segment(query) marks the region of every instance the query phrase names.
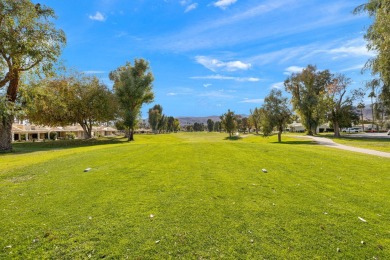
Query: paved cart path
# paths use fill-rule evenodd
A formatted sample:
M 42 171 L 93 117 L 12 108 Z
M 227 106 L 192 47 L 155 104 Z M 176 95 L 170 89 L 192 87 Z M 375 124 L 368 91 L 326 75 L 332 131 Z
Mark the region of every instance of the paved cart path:
M 330 139 L 322 137 L 308 136 L 297 136 L 295 137 L 304 138 L 308 138 L 312 139 L 318 143 L 318 144 L 323 145 L 329 147 L 345 150 L 356 152 L 373 155 L 383 157 L 390 158 L 390 153 L 368 149 L 355 147 L 339 144 Z

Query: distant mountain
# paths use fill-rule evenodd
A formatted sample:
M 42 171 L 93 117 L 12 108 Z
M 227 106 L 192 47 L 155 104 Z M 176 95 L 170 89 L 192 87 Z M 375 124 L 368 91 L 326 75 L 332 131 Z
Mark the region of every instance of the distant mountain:
M 210 119 L 214 121 L 214 122 L 219 121 L 220 121 L 220 116 L 209 116 L 207 117 L 178 117 L 179 122 L 180 120 L 180 125 L 184 126 L 188 125 L 192 125 L 195 123 L 202 123 L 206 125 L 207 124 L 207 120 Z

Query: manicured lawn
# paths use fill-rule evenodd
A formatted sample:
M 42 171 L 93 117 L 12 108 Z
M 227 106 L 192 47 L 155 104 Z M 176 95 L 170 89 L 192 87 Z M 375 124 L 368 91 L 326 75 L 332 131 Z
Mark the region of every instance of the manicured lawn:
M 366 137 L 368 138 L 362 137 L 356 137 L 355 138 L 353 134 L 346 134 L 339 138 L 335 138 L 331 135 L 322 135 L 328 138 L 332 138 L 334 142 L 350 146 L 375 150 L 386 152 L 390 152 L 390 138 L 378 138 Z
M 310 141 L 283 136 L 283 144 L 276 143 L 276 137 L 249 136 L 238 140 L 225 140 L 226 134 L 180 133 L 165 135 L 136 135 L 133 144 L 119 139 L 102 141 L 89 146 L 82 142 L 27 144 L 15 144 L 16 153 L 0 155 L 0 259 L 40 259 L 44 258 L 61 259 L 99 258 L 162 259 L 176 258 L 191 259 L 217 258 L 236 259 L 310 259 L 314 258 L 331 259 L 390 259 L 390 159 L 382 158 L 318 146 Z M 93 168 L 88 172 L 83 171 L 88 167 Z M 268 173 L 261 172 L 264 167 Z

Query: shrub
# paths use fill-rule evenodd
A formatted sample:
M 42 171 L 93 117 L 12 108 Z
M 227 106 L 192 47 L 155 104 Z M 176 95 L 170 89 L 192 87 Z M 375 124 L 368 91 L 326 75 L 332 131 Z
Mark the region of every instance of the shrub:
M 58 135 L 58 133 L 56 132 L 51 132 L 50 135 L 50 139 L 52 140 L 56 140 Z
M 71 132 L 66 132 L 65 135 L 67 140 L 72 140 L 76 138 L 76 137 L 75 133 Z

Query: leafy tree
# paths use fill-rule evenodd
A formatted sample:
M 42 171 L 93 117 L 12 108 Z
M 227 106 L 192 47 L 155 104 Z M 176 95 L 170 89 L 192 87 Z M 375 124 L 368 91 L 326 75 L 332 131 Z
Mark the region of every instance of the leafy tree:
M 316 66 L 308 65 L 302 72 L 293 74 L 284 82 L 285 88 L 292 96 L 292 102 L 293 108 L 301 118 L 302 122 L 306 129 L 308 135 L 316 134 L 317 127 L 325 117 L 324 111 L 326 109 L 324 100 L 325 88 L 331 83 L 332 77 L 331 73 L 327 70 L 321 71 L 317 71 Z
M 12 150 L 12 140 L 11 131 L 14 118 L 15 104 L 18 94 L 22 73 L 29 71 L 33 71 L 37 73 L 48 73 L 52 71 L 52 67 L 66 42 L 65 35 L 62 30 L 57 30 L 51 20 L 55 15 L 54 11 L 50 8 L 39 4 L 34 4 L 29 0 L 0 0 L 0 93 L 3 88 L 4 94 L 0 101 L 2 102 L 0 114 L 0 151 L 8 151 Z
M 282 133 L 286 126 L 291 116 L 291 112 L 288 106 L 288 99 L 283 97 L 280 90 L 272 90 L 270 94 L 264 99 L 264 103 L 262 107 L 263 111 L 263 134 L 267 136 L 271 134 L 274 128 L 276 128 L 278 132 L 278 142 L 281 142 L 281 137 Z
M 214 131 L 219 132 L 223 131 L 222 130 L 222 126 L 220 121 L 216 121 L 214 124 Z
M 228 112 L 224 114 L 220 117 L 222 126 L 224 127 L 225 131 L 229 133 L 229 137 L 232 137 L 233 133 L 237 130 L 237 122 L 235 113 L 229 110 L 228 111 Z
M 180 123 L 179 119 L 175 118 L 173 124 L 173 130 L 174 132 L 178 132 L 180 129 Z
M 256 108 L 253 111 L 251 108 L 249 119 L 251 123 L 255 128 L 256 134 L 260 133 L 259 132 L 260 127 L 261 123 L 261 116 L 260 109 Z
M 29 96 L 27 100 L 28 104 L 27 109 L 27 116 L 31 122 L 38 124 L 51 126 L 66 125 L 76 123 L 80 124 L 84 131 L 84 136 L 87 140 L 92 137 L 92 128 L 94 124 L 101 122 L 106 122 L 115 118 L 116 112 L 116 103 L 113 94 L 108 90 L 107 86 L 103 84 L 95 77 L 87 77 L 74 76 L 70 77 L 63 77 L 56 79 L 47 79 L 36 83 L 29 87 L 32 89 L 28 92 Z
M 158 126 L 159 133 L 165 133 L 167 130 L 168 122 L 168 118 L 164 115 L 163 114 L 158 125 L 159 127 Z
M 343 75 L 338 75 L 332 79 L 332 83 L 327 86 L 326 89 L 327 101 L 329 109 L 328 110 L 328 118 L 332 123 L 335 137 L 340 137 L 340 127 L 351 125 L 351 121 L 356 118 L 356 114 L 354 110 L 352 101 L 353 101 L 351 97 L 346 96 L 347 89 L 351 82 L 351 80 Z
M 161 123 L 162 113 L 163 109 L 161 105 L 157 104 L 151 108 L 149 109 L 148 116 L 148 121 L 154 133 L 157 133 L 160 128 L 159 125 Z
M 250 123 L 248 118 L 247 117 L 243 117 L 242 119 L 241 117 L 241 131 L 245 132 L 244 133 L 244 135 L 249 128 L 250 128 Z
M 212 132 L 214 128 L 214 121 L 212 119 L 208 119 L 207 122 L 207 126 L 208 132 Z
M 198 132 L 203 132 L 205 129 L 205 127 L 203 123 L 201 123 L 195 122 L 193 126 L 193 131 Z
M 373 51 L 378 54 L 366 63 L 365 69 L 370 69 L 373 75 L 380 78 L 373 78 L 373 83 L 374 83 L 381 87 L 381 91 L 380 97 L 382 100 L 384 108 L 388 111 L 385 112 L 390 112 L 390 35 L 390 1 L 386 0 L 368 0 L 368 2 L 357 7 L 354 11 L 355 14 L 364 12 L 368 14 L 370 18 L 373 18 L 373 23 L 368 28 L 364 37 L 367 41 L 367 45 L 368 49 Z
M 128 132 L 128 141 L 134 141 L 134 129 L 137 124 L 137 120 L 140 113 L 141 106 L 145 103 L 151 103 L 154 98 L 154 94 L 152 90 L 153 75 L 150 70 L 148 62 L 142 59 L 134 59 L 134 66 L 129 62 L 122 66 L 111 72 L 109 76 L 114 83 L 113 88 L 118 99 L 119 107 L 123 112 L 124 123 Z
M 167 131 L 170 132 L 174 132 L 174 124 L 175 118 L 171 116 L 170 115 L 167 119 Z

